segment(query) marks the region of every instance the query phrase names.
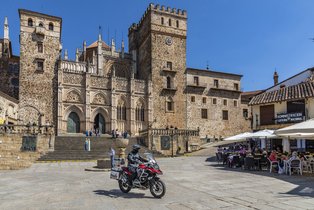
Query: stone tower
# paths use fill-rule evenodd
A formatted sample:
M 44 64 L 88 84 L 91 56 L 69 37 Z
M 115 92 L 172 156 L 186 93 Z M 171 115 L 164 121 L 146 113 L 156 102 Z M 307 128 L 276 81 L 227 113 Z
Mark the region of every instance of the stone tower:
M 61 32 L 62 20 L 61 18 L 22 9 L 19 10 L 20 22 L 20 73 L 19 77 L 20 85 L 19 97 L 20 103 L 19 118 L 25 123 L 33 123 L 38 125 L 46 123 L 55 125 L 57 112 L 56 110 L 57 90 L 57 61 L 60 57 L 61 45 Z
M 154 128 L 164 128 L 169 127 L 186 128 L 186 97 L 184 93 L 186 80 L 185 76 L 186 66 L 186 46 L 187 16 L 186 11 L 168 7 L 150 4 L 138 25 L 134 23 L 129 29 L 129 49 L 135 58 L 137 65 L 133 69 L 137 78 L 149 80 L 152 82 L 151 90 L 147 90 L 151 96 L 149 100 L 150 108 L 151 106 L 149 121 Z

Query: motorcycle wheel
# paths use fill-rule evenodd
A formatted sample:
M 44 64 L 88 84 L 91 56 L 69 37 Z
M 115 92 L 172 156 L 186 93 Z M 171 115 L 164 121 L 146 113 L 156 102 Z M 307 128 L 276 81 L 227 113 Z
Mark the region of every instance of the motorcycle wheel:
M 150 186 L 150 191 L 152 195 L 156 198 L 161 198 L 165 195 L 166 191 L 166 187 L 163 181 L 162 181 L 158 179 L 159 180 L 155 180 Z
M 127 180 L 127 177 L 125 177 L 125 179 L 117 181 L 119 182 L 119 186 L 120 190 L 124 193 L 128 193 L 131 189 L 132 188 L 127 181 L 123 181 L 123 180 Z

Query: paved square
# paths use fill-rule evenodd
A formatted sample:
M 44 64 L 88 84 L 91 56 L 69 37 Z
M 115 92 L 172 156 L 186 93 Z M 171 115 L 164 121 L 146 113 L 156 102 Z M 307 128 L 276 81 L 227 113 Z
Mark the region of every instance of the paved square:
M 214 163 L 205 162 L 206 157 L 179 157 L 177 158 L 162 158 L 157 160 L 165 174 L 161 178 L 165 181 L 167 189 L 165 197 L 161 199 L 156 199 L 152 197 L 149 191 L 133 190 L 128 194 L 121 193 L 117 182 L 109 179 L 109 172 L 89 172 L 83 170 L 96 164 L 92 162 L 54 163 L 37 163 L 28 169 L 17 171 L 0 171 L 0 209 L 127 209 L 169 209 L 173 210 L 196 209 L 295 209 L 314 209 L 314 177 L 291 176 L 272 174 L 265 172 L 245 172 L 240 170 L 228 169 L 218 166 Z

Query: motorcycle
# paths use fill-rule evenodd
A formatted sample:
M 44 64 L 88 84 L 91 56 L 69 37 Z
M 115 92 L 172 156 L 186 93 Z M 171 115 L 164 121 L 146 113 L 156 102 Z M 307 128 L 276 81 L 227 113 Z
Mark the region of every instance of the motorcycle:
M 118 180 L 120 190 L 124 193 L 128 193 L 132 188 L 138 188 L 144 190 L 150 189 L 151 194 L 156 198 L 160 198 L 164 196 L 166 191 L 166 187 L 164 183 L 158 176 L 163 174 L 158 165 L 156 161 L 150 153 L 145 153 L 146 158 L 147 162 L 139 164 L 136 172 L 137 174 L 137 180 L 136 178 L 131 185 L 131 178 L 133 173 L 126 167 L 117 168 L 113 168 L 110 174 L 110 178 L 113 179 Z

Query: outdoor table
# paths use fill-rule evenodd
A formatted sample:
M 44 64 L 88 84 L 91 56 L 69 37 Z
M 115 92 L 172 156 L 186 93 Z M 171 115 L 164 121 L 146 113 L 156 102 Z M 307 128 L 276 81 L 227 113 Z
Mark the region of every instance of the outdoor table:
M 261 157 L 255 157 L 254 159 L 254 163 L 257 164 L 257 168 L 260 170 L 261 170 L 260 163 Z

